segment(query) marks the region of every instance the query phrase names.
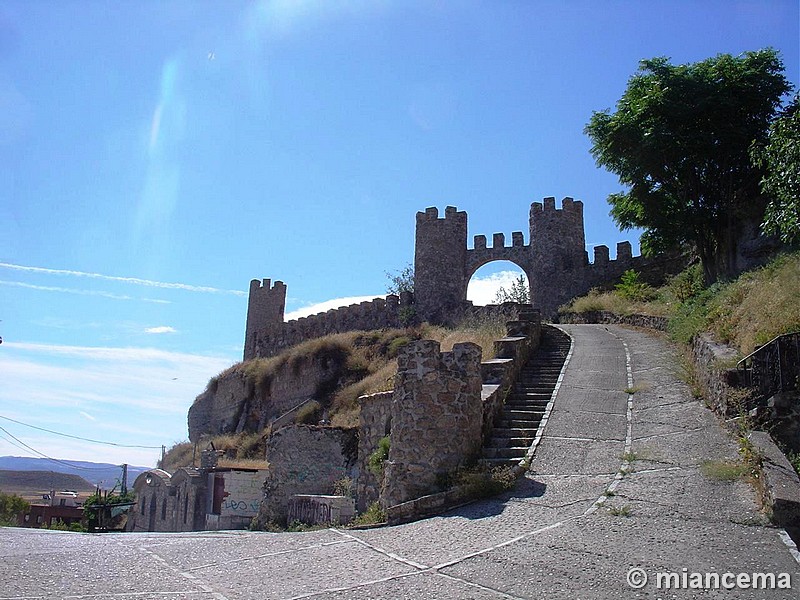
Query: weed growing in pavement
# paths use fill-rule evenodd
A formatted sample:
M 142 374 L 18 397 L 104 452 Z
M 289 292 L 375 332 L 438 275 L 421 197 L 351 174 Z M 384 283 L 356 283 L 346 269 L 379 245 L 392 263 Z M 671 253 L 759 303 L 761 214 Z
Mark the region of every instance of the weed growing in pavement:
M 624 505 L 619 507 L 613 506 L 608 508 L 609 513 L 613 516 L 629 517 L 632 515 L 632 511 L 628 505 Z

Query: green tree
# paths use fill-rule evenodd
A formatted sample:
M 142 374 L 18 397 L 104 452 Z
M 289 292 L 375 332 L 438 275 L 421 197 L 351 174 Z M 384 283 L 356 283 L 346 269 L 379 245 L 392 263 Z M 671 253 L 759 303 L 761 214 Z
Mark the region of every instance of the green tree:
M 796 95 L 793 101 L 770 126 L 768 140 L 765 145 L 754 145 L 752 151 L 753 162 L 767 172 L 761 182 L 761 190 L 770 197 L 762 226 L 765 233 L 777 235 L 787 244 L 800 239 L 800 95 Z
M 0 492 L 0 526 L 13 526 L 17 525 L 17 515 L 30 509 L 30 504 L 24 499 L 14 494 L 9 494 Z
M 613 220 L 623 229 L 645 228 L 641 241 L 644 254 L 651 254 L 687 244 L 695 248 L 703 266 L 705 280 L 709 283 L 738 272 L 738 240 L 747 227 L 761 222 L 767 201 L 758 191 L 762 172 L 751 160 L 749 152 L 752 143 L 764 143 L 770 123 L 779 109 L 782 96 L 792 88 L 783 74 L 783 65 L 776 51 L 768 49 L 735 56 L 724 54 L 693 64 L 672 65 L 665 56 L 642 61 L 638 72 L 632 76 L 613 114 L 608 110 L 594 113 L 585 129 L 592 142 L 591 152 L 598 164 L 616 174 L 629 191 L 609 195 Z
M 389 281 L 386 291 L 389 294 L 393 294 L 398 295 L 402 292 L 414 292 L 414 269 L 412 265 L 408 264 L 400 272 L 386 272 L 386 275 Z
M 520 274 L 512 283 L 508 291 L 502 286 L 497 290 L 494 301 L 495 304 L 500 304 L 506 302 L 514 302 L 524 304 L 530 304 L 530 291 L 524 275 Z

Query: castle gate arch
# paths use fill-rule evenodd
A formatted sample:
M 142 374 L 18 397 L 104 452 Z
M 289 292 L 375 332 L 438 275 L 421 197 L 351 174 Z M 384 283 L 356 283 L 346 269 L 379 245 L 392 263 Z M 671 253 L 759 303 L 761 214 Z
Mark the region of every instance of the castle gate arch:
M 503 259 L 497 259 L 488 261 L 478 266 L 471 272 L 467 272 L 467 280 L 466 297 L 467 301 L 479 306 L 482 304 L 494 304 L 493 300 L 485 303 L 477 302 L 475 299 L 476 292 L 473 286 L 477 280 L 481 280 L 488 276 L 490 277 L 498 272 L 513 272 L 515 279 L 520 275 L 524 275 L 526 284 L 530 289 L 530 277 L 523 267 L 522 267 L 515 262 Z M 504 284 L 504 286 L 508 292 L 508 283 Z
M 480 266 L 496 260 L 507 260 L 519 266 L 526 274 L 531 290 L 533 307 L 540 308 L 544 316 L 554 316 L 559 305 L 588 290 L 586 272 L 589 265 L 585 245 L 582 202 L 565 197 L 559 210 L 554 197 L 548 197 L 541 203 L 531 203 L 528 223 L 529 243 L 525 244 L 523 232 L 517 231 L 511 234 L 511 244 L 507 245 L 504 233 L 494 233 L 490 247 L 485 235 L 474 235 L 473 248 L 467 248 L 467 213 L 451 206 L 446 207 L 444 217 L 439 219 L 438 208 L 432 207 L 416 214 L 415 273 L 415 306 L 418 315 L 423 319 L 435 322 L 447 322 L 448 316 L 456 314 L 466 301 L 466 288 L 471 277 Z

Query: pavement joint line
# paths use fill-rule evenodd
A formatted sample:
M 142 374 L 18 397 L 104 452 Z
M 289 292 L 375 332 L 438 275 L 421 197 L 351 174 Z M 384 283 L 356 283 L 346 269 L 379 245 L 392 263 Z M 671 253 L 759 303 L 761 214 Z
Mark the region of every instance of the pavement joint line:
M 453 560 L 431 567 L 431 570 L 436 571 L 450 567 L 470 559 L 496 550 L 505 547 L 522 540 L 547 531 L 561 527 L 567 522 L 578 518 L 582 515 L 577 515 L 536 529 L 525 533 L 500 543 L 468 554 Z
M 347 538 L 352 541 L 356 542 L 376 552 L 403 564 L 410 566 L 420 571 L 428 570 L 430 567 L 409 559 L 403 557 L 378 547 L 353 535 L 335 528 L 331 528 L 331 530 L 342 536 Z
M 94 598 L 133 598 L 145 596 L 147 597 L 158 596 L 172 596 L 192 594 L 205 594 L 212 593 L 212 597 L 224 598 L 224 596 L 216 596 L 211 592 L 199 590 L 190 592 L 182 591 L 162 591 L 124 592 L 106 592 L 82 595 L 69 595 L 59 596 L 64 600 L 78 600 Z
M 687 470 L 687 467 L 677 466 L 671 466 L 673 467 L 658 468 L 646 469 L 633 471 L 628 474 L 632 476 L 638 475 L 656 473 L 660 473 L 672 471 L 680 471 Z
M 797 546 L 795 543 L 786 531 L 786 530 L 782 528 L 778 530 L 778 535 L 781 540 L 787 547 L 791 555 L 798 564 L 800 564 L 800 550 L 799 552 Z
M 296 548 L 272 552 L 225 561 L 210 563 L 189 568 L 189 572 L 212 567 L 216 567 L 243 562 L 298 552 L 322 548 L 326 546 L 335 545 L 346 543 L 352 543 L 352 541 L 344 540 L 336 540 L 336 541 L 320 543 Z
M 444 578 L 460 582 L 469 586 L 474 587 L 483 591 L 487 591 L 508 599 L 515 600 L 525 600 L 523 597 L 514 596 L 500 590 L 493 588 L 455 576 L 443 573 L 437 571 L 437 575 L 438 575 Z
M 523 499 L 512 498 L 507 501 L 523 505 L 552 509 L 560 509 L 592 500 L 592 498 L 582 498 L 561 504 L 554 505 L 550 505 L 542 503 L 534 502 Z
M 427 571 L 414 571 L 408 573 L 400 574 L 354 584 L 348 586 L 344 586 L 315 591 L 291 597 L 289 600 L 301 600 L 306 598 L 310 598 L 321 595 L 348 591 L 377 584 L 424 574 Z
M 583 478 L 596 477 L 613 477 L 617 472 L 589 473 L 566 474 L 560 473 L 548 473 L 530 472 L 534 476 L 538 479 L 542 478 L 561 479 Z
M 549 439 L 561 441 L 570 441 L 591 442 L 616 443 L 623 442 L 623 440 L 617 439 L 593 438 L 576 437 L 568 436 L 551 436 L 543 436 L 544 439 Z
M 647 435 L 635 438 L 636 441 L 648 440 L 650 439 L 657 438 L 680 435 L 686 435 L 698 432 L 703 430 L 702 426 L 696 428 L 670 432 L 664 433 Z
M 619 469 L 612 480 L 604 491 L 586 511 L 583 516 L 590 515 L 603 506 L 610 495 L 615 493 L 622 480 L 630 471 L 631 461 L 626 457 L 629 457 L 632 445 L 633 393 L 628 393 L 626 416 L 626 435 L 623 454 L 626 458 L 622 462 Z M 625 353 L 626 372 L 628 389 L 633 389 L 634 385 L 632 363 L 630 350 L 626 342 L 622 338 L 605 328 L 607 333 L 622 343 Z
M 184 571 L 172 564 L 152 550 L 144 546 L 139 546 L 139 550 L 146 554 L 150 555 L 153 559 L 162 564 L 166 569 L 170 570 L 199 588 L 199 590 L 193 590 L 188 593 L 201 592 L 211 594 L 212 597 L 218 600 L 229 600 L 226 596 L 216 591 L 210 586 L 206 584 L 196 576 L 188 571 Z M 73 598 L 89 598 L 99 596 L 97 594 L 86 596 L 76 596 Z M 118 594 L 106 594 L 103 596 L 109 596 L 113 597 L 118 595 Z M 127 594 L 119 594 L 121 598 Z

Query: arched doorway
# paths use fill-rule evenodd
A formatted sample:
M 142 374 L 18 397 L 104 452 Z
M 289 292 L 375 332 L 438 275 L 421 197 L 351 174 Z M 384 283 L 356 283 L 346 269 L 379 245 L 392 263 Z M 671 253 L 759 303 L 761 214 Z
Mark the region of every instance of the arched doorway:
M 528 276 L 517 264 L 506 260 L 497 260 L 485 264 L 477 269 L 470 278 L 467 287 L 466 298 L 476 306 L 498 303 L 498 293 L 502 288 L 507 294 L 520 287 L 520 283 L 524 283 L 525 288 L 530 292 L 530 285 Z

